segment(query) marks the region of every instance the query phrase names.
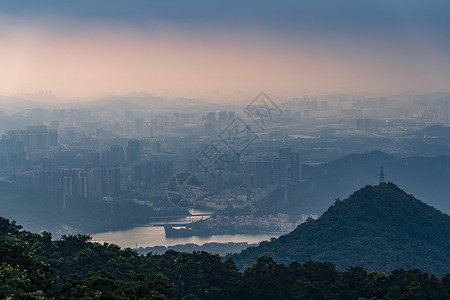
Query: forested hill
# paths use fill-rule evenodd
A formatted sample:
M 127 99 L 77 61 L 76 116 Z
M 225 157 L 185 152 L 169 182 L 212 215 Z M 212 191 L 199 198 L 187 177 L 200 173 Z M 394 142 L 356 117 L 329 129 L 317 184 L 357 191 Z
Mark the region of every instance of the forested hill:
M 421 299 L 450 299 L 450 273 L 440 279 L 418 269 L 407 270 L 397 269 L 388 274 L 367 270 L 357 266 L 338 271 L 332 262 L 316 262 L 309 260 L 303 263 L 293 262 L 288 265 L 279 264 L 269 257 L 259 257 L 256 263 L 244 271 L 239 271 L 231 258 L 223 259 L 219 256 L 205 252 L 182 253 L 171 250 L 162 255 L 148 254 L 144 256 L 130 249 L 121 249 L 115 245 L 90 242 L 90 237 L 85 235 L 65 236 L 57 240 L 52 240 L 50 233 L 35 234 L 24 230 L 13 222 L 0 217 L 0 299 L 84 299 L 127 300 L 144 299 L 153 300 L 176 299 L 238 299 L 338 299 L 347 300 L 370 299 Z M 369 261 L 379 257 L 367 257 Z
M 263 242 L 257 247 L 251 247 L 232 257 L 240 268 L 253 264 L 259 256 L 272 256 L 277 262 L 288 263 L 295 260 L 300 262 L 310 259 L 321 261 L 332 261 L 339 269 L 354 265 L 362 266 L 370 270 L 385 271 L 390 271 L 396 268 L 419 268 L 434 274 L 441 275 L 450 271 L 450 216 L 449 216 L 409 195 L 392 183 L 385 183 L 375 186 L 367 186 L 354 193 L 342 201 L 338 199 L 318 220 L 311 220 L 299 226 L 292 232 L 269 242 Z

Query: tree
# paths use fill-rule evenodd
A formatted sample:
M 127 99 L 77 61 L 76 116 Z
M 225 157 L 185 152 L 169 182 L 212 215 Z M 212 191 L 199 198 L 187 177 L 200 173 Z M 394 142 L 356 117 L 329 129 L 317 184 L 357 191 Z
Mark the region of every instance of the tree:
M 289 289 L 293 282 L 288 267 L 282 264 L 277 264 L 271 257 L 259 257 L 256 264 L 246 269 L 243 278 L 243 294 L 245 295 L 244 299 L 289 299 L 291 296 Z
M 29 255 L 24 254 L 25 246 L 11 245 L 4 242 L 0 247 L 0 298 L 5 299 L 11 297 L 11 299 L 45 299 L 52 294 L 52 290 L 56 285 L 56 274 L 50 267 L 34 259 Z
M 292 285 L 291 290 L 294 299 L 309 299 L 332 298 L 336 291 L 336 282 L 339 274 L 336 270 L 334 264 L 329 262 L 316 262 L 311 260 L 307 260 L 302 264 L 294 262 L 289 265 L 292 274 L 295 279 L 295 283 Z
M 58 294 L 61 299 L 109 299 L 113 300 L 118 299 L 133 299 L 156 300 L 164 300 L 165 296 L 173 292 L 172 286 L 168 283 L 167 278 L 161 276 L 153 281 L 149 280 L 145 275 L 137 275 L 133 281 L 126 281 L 116 280 L 113 275 L 105 271 L 89 272 L 84 279 L 77 274 L 74 274 L 68 277 Z

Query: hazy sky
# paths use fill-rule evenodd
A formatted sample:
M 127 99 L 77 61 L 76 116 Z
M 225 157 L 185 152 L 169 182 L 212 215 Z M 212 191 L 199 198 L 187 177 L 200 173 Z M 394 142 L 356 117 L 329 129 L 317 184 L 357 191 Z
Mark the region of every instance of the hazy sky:
M 151 0 L 63 0 L 8 0 L 0 0 L 0 95 L 50 90 L 62 97 L 125 93 L 137 91 L 178 96 L 203 96 L 217 93 L 228 94 L 241 91 L 257 94 L 261 90 L 276 94 L 307 90 L 318 93 L 365 91 L 386 93 L 409 90 L 422 91 L 450 91 L 450 1 L 382 0 L 313 0 L 277 1 Z

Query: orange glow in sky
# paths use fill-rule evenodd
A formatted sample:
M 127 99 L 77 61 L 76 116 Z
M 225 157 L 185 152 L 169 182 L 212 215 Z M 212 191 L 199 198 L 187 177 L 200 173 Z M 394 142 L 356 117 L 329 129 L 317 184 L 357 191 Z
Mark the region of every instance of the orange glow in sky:
M 185 31 L 162 26 L 151 32 L 143 32 L 122 26 L 81 26 L 74 30 L 59 30 L 58 26 L 51 27 L 46 23 L 40 27 L 35 24 L 20 24 L 12 19 L 4 18 L 0 23 L 0 94 L 11 94 L 49 90 L 61 97 L 70 97 L 137 92 L 202 97 L 213 91 L 232 93 L 236 91 L 256 92 L 263 90 L 281 94 L 287 91 L 313 90 L 322 93 L 354 91 L 393 92 L 408 90 L 426 90 L 441 89 L 446 86 L 445 80 L 449 77 L 450 67 L 447 62 L 441 63 L 432 60 L 428 48 L 391 47 L 389 39 L 334 41 L 325 35 L 318 40 L 301 33 L 279 37 L 272 33 L 228 31 L 224 30 Z M 61 19 L 50 23 L 71 27 L 67 20 Z

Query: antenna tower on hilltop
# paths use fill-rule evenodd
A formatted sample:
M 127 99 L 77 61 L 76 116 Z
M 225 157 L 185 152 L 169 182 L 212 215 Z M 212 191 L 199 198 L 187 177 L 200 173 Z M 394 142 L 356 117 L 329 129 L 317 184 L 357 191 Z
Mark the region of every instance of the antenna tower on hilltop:
M 380 185 L 381 183 L 385 183 L 385 176 L 383 168 L 383 166 L 381 166 L 381 170 L 379 174 L 379 181 Z

